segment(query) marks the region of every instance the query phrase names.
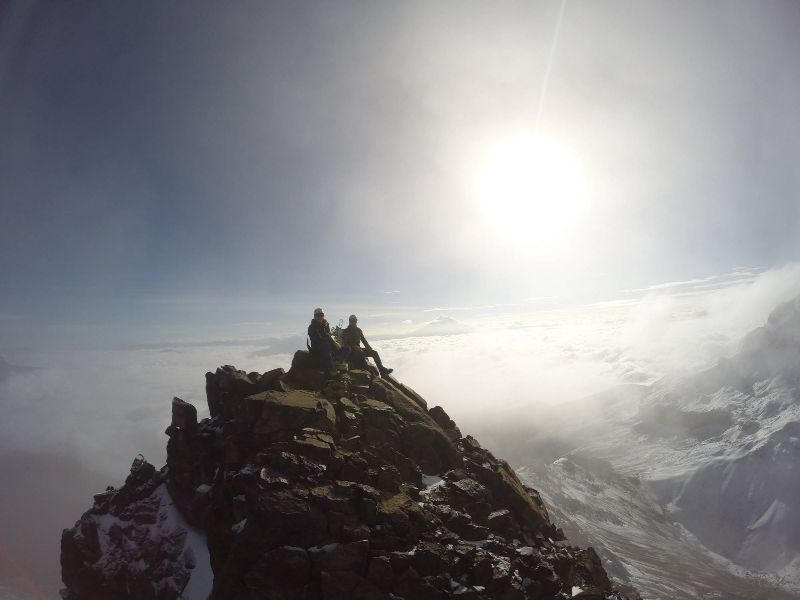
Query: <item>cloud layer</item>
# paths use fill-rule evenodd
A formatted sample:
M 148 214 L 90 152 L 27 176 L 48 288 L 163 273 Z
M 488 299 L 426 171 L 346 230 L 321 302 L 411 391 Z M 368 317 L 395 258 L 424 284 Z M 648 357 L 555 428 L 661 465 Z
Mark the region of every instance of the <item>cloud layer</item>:
M 416 313 L 435 327 L 447 325 L 446 331 L 423 330 L 425 335 L 411 336 L 420 325 L 404 323 L 409 313 L 398 311 L 375 318 L 363 317 L 360 323 L 387 365 L 394 367 L 397 377 L 417 390 L 433 405 L 442 405 L 466 432 L 474 434 L 488 447 L 507 447 L 508 432 L 528 431 L 527 438 L 551 433 L 548 423 L 567 423 L 575 415 L 586 417 L 599 408 L 590 396 L 621 383 L 651 383 L 666 374 L 703 368 L 734 352 L 742 335 L 762 324 L 776 304 L 800 295 L 800 264 L 787 265 L 711 291 L 689 294 L 674 293 L 672 286 L 656 286 L 639 299 L 562 310 L 506 312 L 482 309 L 458 312 L 458 321 L 440 316 L 432 322 L 422 309 Z M 170 399 L 176 395 L 196 405 L 202 418 L 206 414 L 204 373 L 226 363 L 248 371 L 263 371 L 280 366 L 288 369 L 293 351 L 304 347 L 304 337 L 296 335 L 190 343 L 180 342 L 106 351 L 40 354 L 35 362 L 44 369 L 12 373 L 0 382 L 0 456 L 60 455 L 75 464 L 80 483 L 120 485 L 134 456 L 140 452 L 159 466 L 165 459 L 165 428 L 170 419 Z M 26 485 L 6 460 L 3 475 L 7 486 Z M 66 527 L 76 517 L 74 503 L 60 517 Z M 39 550 L 57 565 L 57 549 L 51 545 Z M 87 508 L 96 489 L 72 490 L 84 497 Z M 381 323 L 382 335 L 371 336 L 370 324 Z

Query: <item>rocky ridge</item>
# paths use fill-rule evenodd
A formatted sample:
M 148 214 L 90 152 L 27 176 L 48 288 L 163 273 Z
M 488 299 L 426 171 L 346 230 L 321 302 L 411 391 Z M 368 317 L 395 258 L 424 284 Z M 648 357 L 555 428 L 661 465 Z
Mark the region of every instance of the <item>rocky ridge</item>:
M 565 598 L 602 599 L 637 597 L 614 590 L 594 550 L 573 547 L 553 524 L 537 491 L 523 485 L 511 467 L 462 433 L 441 407 L 428 408 L 424 399 L 392 377 L 379 378 L 376 371 L 356 370 L 330 380 L 305 352 L 298 351 L 289 372 L 246 373 L 227 365 L 205 376 L 210 417 L 198 423 L 196 407 L 174 398 L 165 467 L 159 470 L 138 456 L 123 487 L 95 495 L 94 504 L 71 529 L 63 530 L 61 558 L 65 600 L 169 600 L 180 598 L 300 600 L 479 599 L 511 600 Z

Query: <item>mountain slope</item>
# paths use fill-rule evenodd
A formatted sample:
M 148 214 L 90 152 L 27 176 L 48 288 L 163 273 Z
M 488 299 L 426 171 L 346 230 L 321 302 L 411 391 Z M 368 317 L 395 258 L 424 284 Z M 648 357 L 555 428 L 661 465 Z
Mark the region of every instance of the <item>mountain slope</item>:
M 614 592 L 595 552 L 572 547 L 552 522 L 536 490 L 524 487 L 512 469 L 459 430 L 440 407 L 430 408 L 413 390 L 395 380 L 360 370 L 329 380 L 304 351 L 296 354 L 290 372 L 245 373 L 228 366 L 206 375 L 210 418 L 198 423 L 194 406 L 174 399 L 166 466 L 160 470 L 138 458 L 123 488 L 96 495 L 94 505 L 62 538 L 62 568 L 65 600 L 207 598 L 237 598 L 347 600 L 434 599 L 448 598 L 514 600 L 574 597 L 588 599 L 636 598 L 638 594 Z
M 666 598 L 723 597 L 800 598 L 800 358 L 800 299 L 776 307 L 765 325 L 745 336 L 737 353 L 709 370 L 688 376 L 671 376 L 637 392 L 612 392 L 593 399 L 598 410 L 588 419 L 575 416 L 563 424 L 561 440 L 582 440 L 578 448 L 573 441 L 563 459 L 545 467 L 516 453 L 518 464 L 529 465 L 523 478 L 536 487 L 553 507 L 554 519 L 575 537 L 596 546 L 612 573 L 633 582 L 646 597 Z

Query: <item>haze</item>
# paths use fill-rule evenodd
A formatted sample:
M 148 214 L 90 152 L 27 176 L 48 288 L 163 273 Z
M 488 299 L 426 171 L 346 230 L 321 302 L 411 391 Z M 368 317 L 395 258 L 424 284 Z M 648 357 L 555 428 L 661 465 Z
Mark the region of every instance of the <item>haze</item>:
M 777 303 L 800 295 L 800 172 L 795 166 L 800 147 L 799 5 L 795 2 L 536 2 L 270 3 L 58 2 L 13 0 L 0 6 L 0 353 L 12 364 L 40 368 L 0 380 L 0 450 L 6 485 L 22 491 L 6 506 L 46 511 L 52 493 L 68 496 L 61 510 L 27 536 L 9 507 L 0 524 L 0 585 L 28 597 L 52 596 L 58 586 L 57 537 L 89 504 L 96 485 L 117 484 L 136 452 L 161 461 L 170 400 L 175 394 L 204 408 L 203 373 L 225 363 L 260 371 L 288 364 L 317 305 L 335 321 L 357 311 L 366 334 L 401 378 L 489 445 L 502 442 L 504 422 L 555 413 L 617 383 L 650 383 L 667 373 L 704 367 L 733 351 L 741 335 L 761 324 Z M 22 464 L 49 474 L 32 483 L 19 475 Z

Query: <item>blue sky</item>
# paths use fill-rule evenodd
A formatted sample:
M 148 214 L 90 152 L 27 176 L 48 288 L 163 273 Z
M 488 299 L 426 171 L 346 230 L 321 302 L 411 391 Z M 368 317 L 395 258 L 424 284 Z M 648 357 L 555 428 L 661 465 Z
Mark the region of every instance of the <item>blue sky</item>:
M 587 193 L 578 220 L 544 239 L 516 238 L 488 225 L 475 200 L 475 177 L 498 142 L 533 131 L 560 2 L 506 3 L 440 2 L 369 3 L 136 3 L 13 1 L 0 7 L 0 257 L 0 352 L 9 355 L 47 345 L 93 344 L 218 334 L 238 323 L 270 322 L 278 329 L 306 320 L 313 306 L 438 306 L 517 302 L 532 297 L 557 297 L 564 305 L 613 299 L 627 289 L 729 273 L 739 267 L 776 267 L 798 259 L 800 172 L 794 167 L 800 146 L 800 74 L 793 59 L 800 54 L 800 9 L 795 2 L 570 2 L 566 4 L 538 130 L 578 156 Z M 548 207 L 519 213 L 543 231 L 549 227 Z

